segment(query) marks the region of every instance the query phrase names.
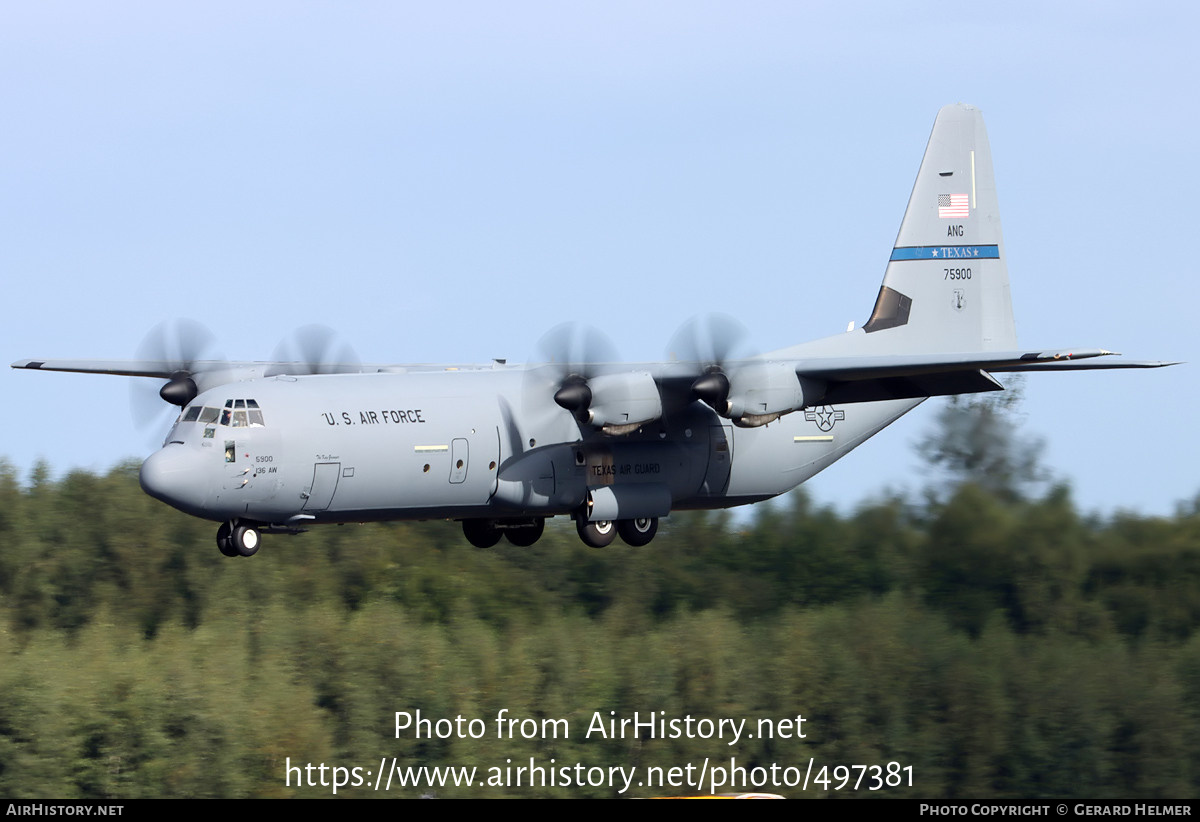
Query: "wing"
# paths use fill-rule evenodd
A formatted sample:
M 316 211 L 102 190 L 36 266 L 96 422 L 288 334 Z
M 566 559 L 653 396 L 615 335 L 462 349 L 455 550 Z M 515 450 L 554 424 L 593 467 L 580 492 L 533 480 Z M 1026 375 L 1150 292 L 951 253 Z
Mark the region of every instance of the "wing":
M 177 362 L 162 360 L 41 359 L 23 359 L 12 363 L 10 368 L 46 371 L 101 374 L 168 379 L 182 375 L 204 380 L 214 385 L 265 376 L 284 375 L 307 375 L 315 373 L 371 373 L 492 368 L 475 364 L 396 364 L 324 363 L 315 371 L 311 363 L 291 361 L 236 361 L 214 360 L 198 361 L 182 366 Z
M 180 372 L 180 368 L 177 364 L 163 360 L 111 360 L 89 359 L 57 359 L 49 360 L 25 359 L 10 364 L 13 369 L 22 369 L 82 373 L 89 373 L 169 379 Z M 264 365 L 260 363 L 232 363 L 220 361 L 201 361 L 191 364 L 191 368 L 187 369 L 189 375 L 225 371 L 239 366 L 249 368 Z
M 302 375 L 317 373 L 350 373 L 403 370 L 410 367 L 373 365 L 322 363 L 316 372 L 311 364 L 302 362 L 257 362 L 214 360 L 199 360 L 189 361 L 150 359 L 125 360 L 77 359 L 23 359 L 10 364 L 13 369 L 116 375 L 166 380 L 159 392 L 163 400 L 184 407 L 200 393 L 221 385 L 267 376 L 291 374 Z
M 167 381 L 160 390 L 160 397 L 174 405 L 185 406 L 200 393 L 221 385 L 258 378 L 285 375 L 398 373 L 421 371 L 448 371 L 490 369 L 503 364 L 500 360 L 488 365 L 420 364 L 368 364 L 337 362 L 200 360 L 190 361 L 151 359 L 121 360 L 86 359 L 23 359 L 10 364 L 13 369 L 114 375 L 162 379 Z

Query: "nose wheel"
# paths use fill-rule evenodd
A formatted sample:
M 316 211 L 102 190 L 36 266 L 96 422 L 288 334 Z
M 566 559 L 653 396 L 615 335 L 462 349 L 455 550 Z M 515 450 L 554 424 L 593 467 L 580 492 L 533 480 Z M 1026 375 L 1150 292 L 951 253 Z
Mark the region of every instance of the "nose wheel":
M 218 548 L 223 555 L 229 557 L 246 556 L 253 556 L 260 548 L 261 536 L 257 528 L 253 525 L 234 520 L 229 522 L 222 523 L 218 530 L 216 538 Z

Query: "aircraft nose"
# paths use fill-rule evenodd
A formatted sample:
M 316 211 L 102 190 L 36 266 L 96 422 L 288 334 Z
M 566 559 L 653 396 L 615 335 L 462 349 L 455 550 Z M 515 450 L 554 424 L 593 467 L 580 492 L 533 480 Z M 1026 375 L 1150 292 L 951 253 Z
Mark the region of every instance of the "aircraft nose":
M 149 495 L 188 513 L 192 513 L 201 508 L 207 491 L 207 481 L 203 471 L 204 455 L 195 449 L 173 442 L 151 455 L 142 464 L 139 476 L 141 487 Z

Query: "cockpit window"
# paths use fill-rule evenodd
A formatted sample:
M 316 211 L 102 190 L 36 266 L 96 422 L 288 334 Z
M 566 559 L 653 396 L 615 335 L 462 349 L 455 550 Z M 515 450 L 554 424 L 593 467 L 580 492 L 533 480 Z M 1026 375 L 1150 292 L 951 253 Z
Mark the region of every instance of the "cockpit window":
M 237 400 L 227 400 L 224 408 L 193 406 L 186 409 L 177 422 L 197 422 L 208 425 L 219 423 L 223 426 L 234 427 L 265 427 L 264 415 L 255 399 L 239 399 Z

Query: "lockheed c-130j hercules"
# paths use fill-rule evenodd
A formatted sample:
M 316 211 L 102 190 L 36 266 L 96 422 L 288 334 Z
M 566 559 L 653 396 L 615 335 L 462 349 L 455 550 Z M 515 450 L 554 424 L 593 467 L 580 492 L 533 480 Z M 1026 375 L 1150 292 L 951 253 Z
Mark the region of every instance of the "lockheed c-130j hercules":
M 599 547 L 620 536 L 631 545 L 646 545 L 672 510 L 726 508 L 770 499 L 801 484 L 929 397 L 1002 390 L 994 373 L 1161 366 L 1168 363 L 1101 360 L 1108 350 L 1021 348 L 1017 345 L 989 146 L 979 110 L 962 104 L 946 106 L 938 115 L 873 309 L 864 325 L 838 335 L 751 357 L 731 358 L 722 323 L 692 323 L 677 338 L 685 356 L 663 363 L 616 364 L 599 356 L 590 336 L 563 328 L 551 333 L 551 363 L 450 366 L 200 360 L 188 351 L 131 361 L 21 360 L 13 368 L 117 374 L 164 380 L 159 396 L 183 409 L 160 449 L 143 462 L 139 478 L 145 492 L 189 514 L 219 522 L 217 545 L 228 556 L 256 554 L 262 532 L 298 533 L 310 524 L 441 518 L 459 520 L 470 543 L 487 548 L 503 537 L 524 547 L 540 538 L 546 517 L 571 516 L 584 543 Z

